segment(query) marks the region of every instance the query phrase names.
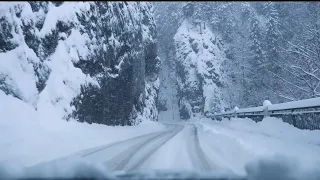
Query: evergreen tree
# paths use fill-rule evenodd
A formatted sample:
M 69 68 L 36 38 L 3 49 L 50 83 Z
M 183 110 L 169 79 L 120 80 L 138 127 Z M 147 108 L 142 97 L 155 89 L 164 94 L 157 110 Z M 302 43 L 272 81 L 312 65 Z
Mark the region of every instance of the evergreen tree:
M 265 47 L 266 51 L 266 60 L 267 60 L 264 65 L 271 69 L 272 70 L 277 70 L 276 66 L 279 62 L 280 61 L 279 48 L 279 43 L 281 36 L 281 34 L 279 30 L 279 19 L 277 10 L 276 10 L 274 2 L 269 2 L 267 3 L 266 3 L 265 7 L 267 11 L 266 17 L 267 21 L 266 26 Z
M 262 83 L 264 85 L 266 92 L 264 99 L 275 99 L 273 100 L 279 99 L 275 93 L 281 91 L 281 79 L 278 78 L 278 75 L 282 73 L 281 70 L 281 59 L 280 55 L 281 33 L 279 29 L 279 15 L 274 2 L 268 2 L 264 4 L 264 9 L 266 13 L 265 17 L 267 21 L 266 26 L 266 32 L 264 40 L 265 58 L 261 59 L 263 60 L 260 67 L 263 69 L 262 74 L 260 73 L 263 76 Z
M 263 63 L 265 60 L 265 54 L 263 50 L 261 41 L 263 37 L 262 35 L 261 26 L 259 21 L 256 16 L 256 14 L 251 13 L 250 32 L 249 39 L 250 37 L 251 41 L 250 50 L 252 54 L 252 58 L 249 58 L 249 60 L 250 70 L 248 75 L 249 81 L 250 82 L 246 84 L 247 87 L 245 88 L 247 92 L 246 93 L 247 95 L 250 94 L 250 98 L 245 99 L 249 105 L 258 105 L 261 101 L 260 97 L 259 99 L 259 94 L 265 89 L 265 85 L 263 81 L 263 76 L 261 76 L 261 72 L 267 73 L 263 67 Z

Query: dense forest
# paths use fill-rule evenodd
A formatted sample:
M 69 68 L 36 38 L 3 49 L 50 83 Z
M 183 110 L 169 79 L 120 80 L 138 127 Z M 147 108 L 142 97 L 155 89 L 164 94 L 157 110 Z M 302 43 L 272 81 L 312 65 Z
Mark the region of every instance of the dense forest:
M 221 41 L 224 45 L 226 57 L 222 67 L 226 76 L 224 86 L 226 107 L 232 108 L 235 106 L 241 107 L 260 106 L 265 99 L 269 99 L 272 103 L 276 103 L 315 97 L 320 96 L 320 10 L 320 2 L 190 2 L 186 3 L 176 2 L 154 2 L 158 37 L 159 51 L 164 52 L 170 56 L 166 60 L 171 61 L 176 60 L 176 52 L 174 37 L 179 27 L 186 19 L 193 22 L 201 22 L 206 24 L 212 31 L 217 36 L 221 37 Z M 201 30 L 201 25 L 195 25 Z M 173 71 L 180 71 L 175 69 L 173 67 Z

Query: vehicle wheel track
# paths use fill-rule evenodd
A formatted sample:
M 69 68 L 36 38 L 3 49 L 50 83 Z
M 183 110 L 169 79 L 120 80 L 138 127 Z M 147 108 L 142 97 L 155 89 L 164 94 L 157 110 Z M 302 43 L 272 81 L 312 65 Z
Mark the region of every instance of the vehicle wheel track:
M 148 136 L 150 136 L 150 138 L 152 138 L 156 136 L 160 136 L 161 135 L 169 132 L 173 130 L 171 128 L 170 130 L 166 130 L 158 132 L 151 133 L 138 136 L 133 138 L 127 139 L 121 141 L 117 141 L 106 145 L 100 146 L 100 148 L 96 147 L 91 149 L 96 149 L 86 153 L 81 153 L 81 152 L 78 154 L 82 154 L 81 157 L 86 157 L 93 154 L 106 149 L 122 144 L 138 139 Z M 169 125 L 167 126 L 171 126 L 173 125 Z M 146 140 L 147 141 L 149 138 Z
M 192 159 L 193 163 L 201 168 L 201 170 L 208 171 L 209 171 L 212 169 L 207 159 L 206 155 L 203 151 L 200 145 L 200 142 L 198 134 L 198 129 L 194 123 L 193 125 L 193 129 L 192 133 L 193 139 L 192 143 L 191 148 L 193 148 L 193 152 L 191 152 L 189 153 L 193 156 Z
M 175 130 L 169 137 L 159 144 L 158 144 L 151 149 L 144 157 L 144 158 L 139 161 L 136 165 L 130 168 L 129 171 L 131 171 L 137 169 L 151 157 L 156 151 L 157 150 L 170 140 L 180 132 L 183 130 L 183 127 L 179 128 L 176 132 Z
M 146 141 L 140 143 L 133 146 L 129 149 L 122 152 L 118 155 L 105 163 L 105 164 L 108 168 L 108 169 L 116 171 L 127 169 L 131 171 L 138 168 L 139 167 L 159 148 L 183 129 L 183 126 L 176 126 L 173 130 L 167 131 L 159 135 L 149 139 Z M 163 142 L 159 143 L 146 153 L 146 155 L 136 163 L 130 167 L 126 167 L 130 161 L 139 151 L 152 142 L 153 142 L 159 139 L 162 139 L 162 137 L 165 137 Z M 119 163 L 119 159 L 121 159 L 120 161 Z

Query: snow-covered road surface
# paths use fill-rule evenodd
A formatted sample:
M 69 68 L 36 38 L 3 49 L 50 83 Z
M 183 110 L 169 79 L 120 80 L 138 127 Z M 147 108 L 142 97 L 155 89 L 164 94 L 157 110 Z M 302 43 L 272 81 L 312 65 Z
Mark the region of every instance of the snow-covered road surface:
M 258 158 L 276 155 L 287 155 L 296 159 L 303 166 L 313 166 L 320 162 L 320 146 L 317 144 L 320 140 L 318 131 L 309 131 L 308 133 L 290 126 L 286 124 L 281 126 L 275 122 L 274 129 L 269 132 L 263 129 L 262 125 L 267 127 L 268 122 L 260 123 L 250 122 L 242 118 L 241 121 L 228 121 L 224 122 L 214 121 L 195 121 L 165 124 L 165 130 L 155 132 L 93 148 L 83 150 L 70 156 L 65 157 L 55 161 L 70 160 L 82 160 L 89 163 L 103 166 L 107 171 L 118 172 L 147 172 L 157 170 L 182 171 L 211 172 L 229 172 L 233 174 L 246 175 L 246 164 Z M 281 130 L 281 134 L 286 134 L 292 131 L 291 138 L 295 138 L 293 141 L 285 136 L 281 137 L 275 132 Z M 304 134 L 306 141 L 297 138 L 294 135 L 298 136 Z
M 315 131 L 301 130 L 282 122 L 280 119 L 270 118 L 257 123 L 249 119 L 237 119 L 218 121 L 214 121 L 206 119 L 197 119 L 186 122 L 176 122 L 148 123 L 135 127 L 120 131 L 123 127 L 117 127 L 119 131 L 117 135 L 114 127 L 108 130 L 111 132 L 107 134 L 105 144 L 98 143 L 94 146 L 85 145 L 90 142 L 84 140 L 79 151 L 71 153 L 67 152 L 62 156 L 58 156 L 52 160 L 46 160 L 46 158 L 35 158 L 42 163 L 26 167 L 25 172 L 37 172 L 34 174 L 54 175 L 58 172 L 72 174 L 74 168 L 81 172 L 85 169 L 92 166 L 102 168 L 102 172 L 115 173 L 120 173 L 153 172 L 157 171 L 168 172 L 187 172 L 231 174 L 241 176 L 252 175 L 258 177 L 265 172 L 274 171 L 288 172 L 292 175 L 303 174 L 302 179 L 306 179 L 305 175 L 310 174 L 307 179 L 317 179 L 313 177 L 320 177 L 320 172 L 314 169 L 320 166 L 320 131 Z M 27 152 L 33 157 L 42 152 L 32 152 Z M 8 163 L 10 159 L 19 159 L 14 156 L 6 158 Z M 48 156 L 53 157 L 50 153 L 55 151 L 48 151 Z M 115 137 L 110 137 L 113 131 Z M 121 136 L 119 132 L 123 133 L 121 138 L 115 136 Z M 59 148 L 59 146 L 52 146 L 52 148 Z M 57 142 L 51 143 L 57 145 Z
M 131 172 L 142 171 L 146 172 L 150 170 L 185 170 L 209 172 L 217 168 L 214 162 L 208 162 L 209 159 L 200 146 L 199 131 L 199 125 L 192 123 L 174 123 L 170 124 L 165 124 L 166 128 L 165 130 L 143 135 L 133 138 L 108 144 L 101 146 L 83 150 L 70 156 L 63 157 L 46 163 L 61 162 L 81 160 L 88 163 L 104 166 L 108 171 L 120 171 Z M 44 165 L 41 163 L 30 168 Z
M 168 169 L 168 167 L 172 168 L 161 163 L 158 158 L 168 161 L 174 160 L 171 165 L 178 165 L 174 168 L 184 169 L 185 168 L 189 168 L 189 170 L 211 171 L 213 166 L 208 161 L 206 155 L 203 151 L 199 143 L 198 126 L 192 123 L 176 123 L 174 124 L 165 124 L 168 128 L 163 131 L 152 133 L 121 141 L 97 147 L 84 150 L 70 156 L 55 160 L 54 161 L 67 161 L 79 159 L 92 164 L 99 164 L 105 166 L 108 171 L 147 171 L 153 169 Z M 162 152 L 164 149 L 173 149 L 169 152 Z M 185 160 L 190 161 L 187 163 L 179 163 Z M 184 153 L 185 156 L 179 156 Z

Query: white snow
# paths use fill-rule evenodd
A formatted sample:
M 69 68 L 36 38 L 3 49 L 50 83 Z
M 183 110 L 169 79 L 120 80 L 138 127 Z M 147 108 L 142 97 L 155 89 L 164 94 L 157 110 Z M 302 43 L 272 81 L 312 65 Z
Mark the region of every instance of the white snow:
M 72 29 L 72 31 L 66 42 L 65 42 L 68 47 L 69 52 L 69 56 L 73 62 L 78 62 L 79 60 L 79 55 L 83 60 L 84 58 L 85 60 L 89 53 L 88 45 L 87 44 L 90 40 L 90 39 L 87 33 L 81 34 L 79 30 Z
M 147 170 L 171 170 L 175 171 L 185 170 L 190 171 L 194 170 L 194 167 L 189 157 L 190 155 L 187 148 L 188 148 L 188 129 L 186 128 L 179 133 L 171 139 L 163 146 L 158 149 L 142 167 L 141 169 L 146 171 Z
M 221 40 L 218 35 L 217 35 L 212 32 L 207 24 L 205 29 L 202 27 L 201 33 L 199 26 L 193 23 L 192 20 L 184 20 L 174 36 L 176 51 L 176 59 L 183 67 L 185 83 L 178 80 L 180 89 L 185 90 L 193 91 L 195 90 L 191 88 L 196 88 L 202 86 L 204 101 L 204 112 L 219 111 L 226 107 L 224 96 L 221 89 L 223 89 L 217 85 L 219 83 L 224 84 L 225 78 L 222 72 L 222 65 L 226 58 Z
M 5 84 L 11 87 L 16 95 L 23 100 L 32 104 L 35 103 L 37 97 L 38 91 L 36 87 L 36 83 L 37 79 L 35 75 L 34 75 L 32 63 L 30 63 L 31 59 L 38 59 L 36 58 L 30 57 L 30 49 L 23 45 L 22 45 L 12 50 L 5 53 L 0 53 L 0 77 L 5 77 Z
M 159 89 L 159 87 L 160 81 L 158 77 L 155 81 L 152 81 L 146 80 L 145 92 L 145 96 L 147 97 L 145 100 L 145 104 L 143 110 L 144 111 L 140 114 L 138 114 L 138 117 L 136 122 L 138 123 L 145 120 L 146 119 L 152 120 L 154 119 L 158 119 L 158 113 L 156 103 L 156 99 L 158 95 L 157 93 L 157 89 Z
M 257 106 L 259 107 L 245 108 L 237 110 L 236 111 L 237 113 L 252 112 L 262 112 L 263 110 L 263 106 Z M 227 114 L 230 112 L 225 112 Z
M 44 36 L 51 33 L 54 28 L 55 28 L 58 21 L 62 21 L 68 23 L 68 24 L 72 22 L 72 23 L 79 24 L 76 14 L 77 13 L 81 14 L 81 11 L 88 10 L 90 9 L 90 2 L 64 2 L 61 6 L 57 7 L 56 7 L 51 3 L 50 3 L 48 8 L 49 10 L 46 16 L 46 18 L 43 27 L 39 33 L 40 38 L 41 37 L 45 37 Z
M 47 66 L 52 70 L 47 81 L 46 86 L 43 90 L 39 95 L 39 99 L 37 103 L 37 110 L 43 113 L 53 114 L 57 116 L 57 118 L 64 118 L 68 114 L 72 113 L 72 108 L 70 105 L 70 103 L 74 97 L 80 93 L 80 86 L 86 83 L 90 83 L 94 84 L 98 86 L 97 82 L 92 78 L 88 75 L 86 75 L 78 68 L 74 67 L 72 61 L 78 61 L 79 56 L 77 55 L 79 54 L 83 57 L 88 55 L 88 51 L 85 47 L 85 43 L 89 36 L 86 34 L 81 35 L 78 30 L 73 30 L 71 34 L 66 41 L 59 41 L 55 53 L 49 57 L 50 61 L 46 61 Z
M 305 108 L 320 107 L 320 98 L 309 98 L 311 99 L 306 99 L 302 100 L 287 102 L 286 103 L 272 104 L 269 100 L 265 100 L 263 103 L 263 106 L 254 107 L 250 108 L 244 108 L 226 112 L 221 112 L 221 114 L 230 114 L 236 112 L 236 113 L 255 112 L 261 112 L 266 108 L 268 108 L 269 111 L 280 110 L 294 109 L 301 108 Z
M 80 85 L 90 82 L 97 85 L 95 80 L 85 74 L 78 68 L 74 67 L 73 62 L 78 62 L 80 57 L 84 58 L 89 55 L 88 41 L 99 41 L 94 38 L 90 40 L 88 34 L 81 34 L 79 24 L 75 13 L 90 9 L 90 2 L 66 2 L 57 8 L 50 3 L 43 27 L 40 32 L 36 29 L 34 33 L 40 37 L 50 34 L 59 20 L 68 23 L 73 22 L 75 26 L 68 38 L 64 32 L 58 35 L 67 39 L 59 41 L 55 52 L 45 60 L 45 64 L 51 71 L 45 87 L 40 95 L 36 87 L 37 78 L 32 67 L 40 61 L 33 50 L 29 48 L 24 41 L 21 24 L 34 23 L 45 16 L 43 10 L 33 14 L 29 3 L 18 3 L 0 3 L 0 16 L 6 18 L 12 25 L 13 42 L 18 43 L 18 47 L 5 53 L 0 53 L 0 78 L 4 78 L 5 83 L 21 100 L 5 94 L 0 89 L 0 164 L 14 164 L 28 167 L 38 163 L 51 160 L 69 155 L 84 149 L 102 145 L 165 129 L 162 124 L 146 120 L 150 116 L 157 116 L 155 102 L 157 95 L 156 90 L 159 86 L 159 79 L 153 82 L 146 81 L 145 94 L 148 98 L 145 103 L 144 112 L 137 118 L 144 120 L 138 126 L 128 127 L 114 127 L 96 124 L 79 123 L 71 119 L 68 123 L 62 119 L 74 109 L 70 105 L 71 100 L 79 93 Z M 201 126 L 199 137 L 201 146 L 212 162 L 216 163 L 217 167 L 229 169 L 240 174 L 248 174 L 251 179 L 263 179 L 260 175 L 264 175 L 271 179 L 276 179 L 280 176 L 289 179 L 288 174 L 296 176 L 290 179 L 320 179 L 320 173 L 312 168 L 320 166 L 320 131 L 299 130 L 277 118 L 266 118 L 262 121 L 257 123 L 248 118 L 243 119 L 237 118 L 222 121 L 200 120 L 198 116 L 194 123 Z M 207 27 L 200 36 L 198 29 L 185 21 L 179 29 L 175 37 L 179 53 L 177 57 L 184 63 L 188 71 L 186 84 L 178 83 L 182 89 L 188 83 L 193 84 L 199 83 L 198 75 L 203 77 L 213 75 L 209 72 L 213 69 L 219 74 L 224 55 L 217 42 L 219 38 Z M 191 171 L 193 167 L 189 158 L 188 145 L 190 130 L 186 129 L 180 133 L 155 152 L 146 166 L 153 168 L 174 168 L 181 167 Z M 276 110 L 292 108 L 320 106 L 320 98 L 315 98 L 304 100 L 272 105 L 270 101 L 263 102 L 263 106 L 243 109 L 234 108 L 232 112 L 253 112 L 262 111 L 267 105 L 269 110 Z M 204 80 L 203 93 L 205 100 L 205 111 L 211 111 L 211 107 L 215 104 L 222 104 L 212 101 L 221 99 L 219 90 L 215 83 L 210 78 Z M 168 88 L 169 92 L 166 98 L 171 110 L 163 114 L 161 118 L 167 121 L 172 117 L 179 119 L 177 112 L 177 99 L 169 97 L 178 95 L 172 82 Z M 134 19 L 140 19 L 136 5 L 128 3 Z M 143 26 L 143 38 L 148 40 L 150 30 Z M 13 8 L 21 9 L 21 19 L 16 17 Z M 112 35 L 109 41 L 113 40 L 116 47 L 121 46 L 120 42 Z M 198 45 L 199 53 L 195 52 L 191 46 Z M 169 76 L 174 76 L 168 73 L 165 77 L 169 82 Z M 129 19 L 129 12 L 123 16 Z M 117 67 L 121 69 L 122 60 Z M 163 73 L 170 72 L 167 68 Z M 212 67 L 207 67 L 211 61 Z M 278 174 L 285 171 L 287 174 Z M 191 109 L 190 103 L 187 108 Z M 183 98 L 181 102 L 187 101 Z M 142 3 L 142 7 L 147 5 Z M 188 41 L 193 38 L 193 42 Z
M 160 73 L 159 77 L 160 81 L 161 82 L 158 97 L 159 95 L 159 100 L 164 101 L 166 105 L 167 110 L 165 111 L 159 111 L 159 121 L 163 122 L 170 121 L 180 121 L 179 107 L 178 102 L 178 90 L 175 71 L 174 72 L 174 67 L 170 66 L 170 61 L 169 57 L 164 54 L 160 54 L 162 60 L 162 64 Z
M 84 149 L 106 144 L 113 142 L 130 138 L 140 135 L 162 130 L 166 127 L 158 123 L 145 120 L 137 126 L 127 127 L 113 127 L 104 125 L 94 124 L 80 123 L 72 120 L 68 122 L 57 118 L 56 114 L 42 114 L 34 110 L 34 108 L 28 104 L 9 95 L 5 95 L 1 90 L 0 93 L 0 164 L 13 164 L 26 167 L 34 165 L 41 162 L 50 160 L 71 154 Z
M 265 108 L 272 105 L 272 104 L 269 100 L 265 100 L 263 103 L 263 107 L 265 107 Z
M 316 167 L 320 166 L 320 131 L 300 130 L 276 118 L 266 118 L 262 121 L 257 123 L 248 118 L 234 118 L 230 120 L 214 121 L 210 119 L 201 119 L 197 118 L 185 123 L 179 123 L 186 127 L 156 151 L 143 165 L 142 169 L 151 170 L 194 171 L 196 167 L 192 162 L 193 153 L 189 152 L 193 124 L 200 126 L 198 130 L 201 148 L 207 156 L 208 161 L 212 162 L 217 172 L 225 170 L 240 175 L 246 175 L 251 179 L 290 179 L 288 176 L 294 176 L 290 178 L 296 180 L 309 179 L 316 180 L 320 174 Z M 68 122 L 60 120 L 49 121 L 44 119 L 56 118 L 51 114 L 42 114 L 34 110 L 32 106 L 0 91 L 0 102 L 5 102 L 0 104 L 0 136 L 5 138 L 0 138 L 0 164 L 13 165 L 11 164 L 27 167 L 43 162 L 67 156 L 84 149 L 107 144 L 113 142 L 130 138 L 140 135 L 163 130 L 166 128 L 161 124 L 145 120 L 140 125 L 132 127 L 113 127 L 95 124 L 80 123 L 73 121 Z M 68 171 L 62 171 L 69 174 L 72 170 L 73 164 Z M 46 169 L 50 176 L 55 173 Z M 19 113 L 16 112 L 19 106 Z
M 302 100 L 289 102 L 277 104 L 274 104 L 268 107 L 269 110 L 274 110 L 289 109 L 305 107 L 311 107 L 320 106 L 320 97 L 316 98 L 314 98 Z
M 4 86 L 11 90 L 19 98 L 32 105 L 38 111 L 43 114 L 47 113 L 57 117 L 52 119 L 59 119 L 64 118 L 72 112 L 73 108 L 70 104 L 74 97 L 80 93 L 80 86 L 87 83 L 91 83 L 98 86 L 97 81 L 88 75 L 86 75 L 78 68 L 74 67 L 73 63 L 79 62 L 79 58 L 86 59 L 90 52 L 88 45 L 90 39 L 87 33 L 80 34 L 80 29 L 82 28 L 77 20 L 76 13 L 90 8 L 90 2 L 66 2 L 58 7 L 49 2 L 48 14 L 40 14 L 44 12 L 33 13 L 29 3 L 18 3 L 1 3 L 0 7 L 6 14 L 1 15 L 5 17 L 12 26 L 13 42 L 17 43 L 18 47 L 10 51 L 0 53 L 0 78 L 4 80 Z M 67 23 L 73 22 L 75 26 L 68 37 L 65 33 L 60 33 L 59 37 L 65 37 L 65 40 L 59 40 L 55 52 L 42 62 L 32 49 L 28 47 L 23 37 L 22 28 L 24 24 L 38 21 L 41 16 L 45 16 L 45 20 L 40 32 L 36 28 L 35 36 L 42 37 L 50 33 L 52 29 L 56 27 L 57 20 Z M 48 78 L 45 84 L 45 88 L 39 93 L 36 85 L 38 78 L 35 73 L 34 66 L 42 65 L 49 70 L 48 74 Z M 21 19 L 15 16 L 16 9 L 21 9 Z M 41 72 L 39 76 L 44 76 Z M 17 30 L 15 33 L 15 27 Z
M 17 96 L 24 101 L 29 103 L 35 106 L 37 99 L 38 91 L 36 87 L 36 81 L 38 80 L 33 71 L 33 65 L 37 64 L 40 61 L 32 49 L 29 48 L 24 41 L 22 30 L 22 23 L 28 24 L 28 18 L 35 18 L 29 13 L 32 12 L 30 5 L 26 2 L 9 2 L 0 2 L 0 17 L 4 18 L 12 27 L 11 31 L 12 37 L 11 41 L 15 44 L 19 44 L 19 46 L 12 50 L 8 51 L 4 53 L 2 51 L 0 54 L 0 78 L 5 78 L 4 86 L 7 86 Z M 20 19 L 15 16 L 15 12 L 21 10 L 21 14 L 25 17 Z M 2 27 L 0 32 L 2 34 Z
M 289 124 L 285 123 L 280 119 L 274 118 L 266 118 L 262 121 L 257 123 L 248 118 L 243 119 L 239 118 L 233 118 L 230 120 L 214 121 L 207 119 L 203 119 L 200 121 L 194 121 L 202 126 L 201 138 L 204 150 L 213 161 L 228 169 L 232 170 L 238 174 L 245 174 L 245 165 L 250 162 L 261 158 L 265 158 L 276 155 L 297 159 L 303 169 L 308 169 L 319 166 L 320 162 L 320 131 L 318 130 L 313 131 L 297 129 Z

